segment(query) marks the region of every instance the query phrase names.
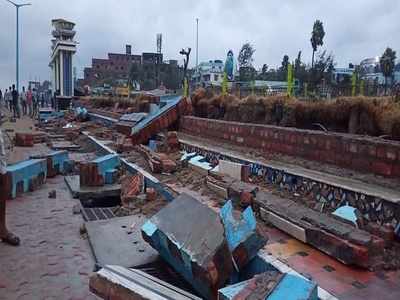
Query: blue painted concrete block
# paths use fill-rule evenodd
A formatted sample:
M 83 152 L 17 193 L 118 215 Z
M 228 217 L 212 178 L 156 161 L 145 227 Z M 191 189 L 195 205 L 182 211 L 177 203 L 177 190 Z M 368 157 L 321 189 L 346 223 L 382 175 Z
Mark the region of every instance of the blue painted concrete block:
M 264 247 L 267 241 L 264 237 L 259 234 L 257 230 L 257 222 L 251 207 L 249 207 L 239 216 L 234 216 L 234 211 L 231 199 L 230 200 L 220 209 L 220 217 L 225 229 L 225 234 L 229 248 L 235 261 L 237 267 L 240 269 L 247 265 L 257 254 L 260 249 Z
M 18 192 L 28 192 L 30 188 L 34 188 L 37 185 L 44 183 L 46 179 L 47 175 L 47 161 L 44 159 L 30 159 L 28 160 L 22 161 L 12 165 L 7 166 L 7 175 L 10 179 L 10 194 L 11 198 L 16 198 Z
M 108 176 L 107 174 L 109 181 L 110 179 L 110 175 L 113 171 L 114 170 L 120 166 L 120 159 L 118 154 L 107 154 L 109 155 L 102 156 L 95 159 L 92 162 L 96 163 L 99 175 L 102 175 L 104 178 L 106 183 L 106 172 L 109 172 Z
M 64 174 L 67 170 L 65 169 L 66 165 L 69 161 L 68 151 L 62 150 L 58 151 L 52 151 L 48 153 L 33 155 L 30 156 L 31 159 L 46 159 L 47 161 L 47 167 L 48 177 L 52 177 L 57 175 L 60 174 Z
M 105 171 L 105 184 L 114 184 L 117 180 L 118 170 L 116 169 L 110 169 Z
M 272 292 L 266 299 L 269 300 L 283 300 L 281 299 L 290 300 L 318 300 L 318 294 L 317 287 L 316 283 L 291 274 L 286 274 L 280 282 Z
M 195 290 L 206 299 L 217 299 L 218 293 L 218 289 L 224 286 L 233 271 L 231 255 L 224 234 L 224 229 L 217 214 L 207 206 L 186 194 L 182 194 L 155 215 L 142 226 L 142 235 L 145 241 L 158 251 L 161 257 L 167 262 L 190 283 Z

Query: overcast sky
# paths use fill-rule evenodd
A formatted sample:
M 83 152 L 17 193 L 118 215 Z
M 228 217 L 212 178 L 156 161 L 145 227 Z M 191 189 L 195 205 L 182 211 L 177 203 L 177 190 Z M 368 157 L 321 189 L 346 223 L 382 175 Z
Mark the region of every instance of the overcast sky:
M 251 42 L 255 48 L 254 63 L 257 69 L 265 63 L 272 67 L 279 65 L 284 54 L 288 54 L 293 61 L 299 50 L 303 50 L 303 61 L 310 62 L 311 57 L 310 35 L 315 18 L 323 22 L 326 33 L 323 48 L 333 52 L 338 66 L 347 66 L 348 62 L 359 63 L 360 59 L 381 55 L 388 45 L 400 53 L 400 0 L 218 0 L 64 0 L 30 0 L 32 6 L 20 9 L 21 32 L 22 38 L 21 51 L 20 77 L 23 85 L 30 79 L 50 79 L 49 61 L 50 47 L 51 18 L 65 18 L 76 23 L 76 39 L 79 43 L 75 63 L 79 75 L 83 75 L 83 68 L 90 65 L 92 57 L 105 58 L 108 52 L 124 52 L 126 43 L 132 44 L 134 53 L 156 51 L 156 33 L 162 33 L 164 59 L 182 59 L 178 53 L 182 47 L 192 47 L 191 65 L 195 64 L 195 18 L 199 17 L 199 61 L 214 59 L 225 59 L 228 50 L 232 49 L 236 57 L 243 42 Z M 0 0 L 0 89 L 15 81 L 15 8 L 4 0 Z M 13 0 L 19 4 L 22 0 Z

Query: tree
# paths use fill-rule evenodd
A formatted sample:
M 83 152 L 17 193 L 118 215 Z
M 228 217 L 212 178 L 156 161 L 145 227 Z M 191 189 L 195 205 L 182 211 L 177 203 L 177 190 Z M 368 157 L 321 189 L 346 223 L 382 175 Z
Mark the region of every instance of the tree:
M 323 39 L 325 35 L 325 30 L 324 32 L 323 24 L 320 20 L 316 20 L 314 23 L 310 41 L 311 41 L 312 49 L 313 49 L 312 56 L 312 68 L 314 68 L 314 59 L 315 53 L 317 50 L 318 46 L 322 46 L 323 44 Z
M 286 74 L 288 69 L 289 61 L 289 57 L 288 55 L 284 55 L 281 65 L 281 70 Z
M 387 78 L 389 77 L 393 77 L 394 69 L 395 68 L 396 52 L 392 50 L 392 49 L 388 47 L 380 58 L 380 67 L 383 74 L 385 78 L 385 96 L 387 92 Z
M 239 53 L 238 60 L 239 66 L 242 67 L 252 67 L 253 59 L 253 55 L 255 51 L 255 50 L 251 44 L 249 43 L 245 43 L 242 47 Z
M 322 79 L 326 79 L 324 80 L 329 83 L 331 81 L 332 75 L 334 68 L 335 63 L 334 62 L 334 57 L 332 53 L 328 54 L 327 54 L 326 50 L 321 53 L 317 54 L 317 59 L 315 63 L 314 67 L 311 71 L 312 82 L 316 85 L 320 83 Z
M 297 58 L 295 60 L 294 71 L 295 69 L 295 74 L 296 76 L 299 71 L 302 65 L 301 58 L 302 51 L 299 51 L 298 54 Z
M 282 60 L 281 65 L 278 70 L 278 75 L 277 73 L 278 80 L 282 81 L 286 81 L 287 77 L 288 68 L 289 62 L 289 57 L 288 55 L 284 55 Z
M 267 73 L 268 69 L 268 65 L 267 64 L 263 64 L 262 69 L 262 73 L 261 71 L 262 75 L 265 75 Z

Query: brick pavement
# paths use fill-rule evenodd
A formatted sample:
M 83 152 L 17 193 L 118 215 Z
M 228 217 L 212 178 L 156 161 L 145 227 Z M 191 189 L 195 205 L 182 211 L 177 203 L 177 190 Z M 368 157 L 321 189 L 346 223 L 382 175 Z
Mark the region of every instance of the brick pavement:
M 94 262 L 88 241 L 80 237 L 79 228 L 83 221 L 81 215 L 73 215 L 72 207 L 79 201 L 72 199 L 61 175 L 51 179 L 40 189 L 32 193 L 28 193 L 14 200 L 8 201 L 7 206 L 7 218 L 10 229 L 20 236 L 22 242 L 20 247 L 13 247 L 0 243 L 0 299 L 98 299 L 88 291 L 88 278 L 93 268 Z M 57 199 L 48 199 L 48 193 L 53 189 L 57 190 Z

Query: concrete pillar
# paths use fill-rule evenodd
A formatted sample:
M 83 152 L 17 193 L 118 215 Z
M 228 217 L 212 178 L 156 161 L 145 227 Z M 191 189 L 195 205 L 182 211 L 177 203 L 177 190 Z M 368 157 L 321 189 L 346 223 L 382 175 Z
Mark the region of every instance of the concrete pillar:
M 64 96 L 64 67 L 63 62 L 64 64 L 63 55 L 63 51 L 60 50 L 59 52 L 60 68 L 60 73 L 59 71 L 60 76 L 59 80 L 60 86 L 60 95 L 63 96 Z

